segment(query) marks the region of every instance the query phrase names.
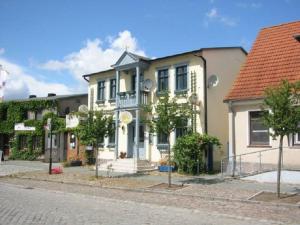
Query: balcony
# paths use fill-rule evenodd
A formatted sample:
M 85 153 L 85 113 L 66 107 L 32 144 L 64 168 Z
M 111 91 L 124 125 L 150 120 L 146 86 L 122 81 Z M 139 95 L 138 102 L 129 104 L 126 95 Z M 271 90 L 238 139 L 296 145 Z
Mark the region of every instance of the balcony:
M 137 107 L 136 100 L 136 95 L 135 91 L 131 91 L 129 92 L 119 92 L 117 98 L 117 100 L 119 108 Z M 139 105 L 143 105 L 148 104 L 148 98 L 149 92 L 145 91 L 140 91 L 140 94 Z

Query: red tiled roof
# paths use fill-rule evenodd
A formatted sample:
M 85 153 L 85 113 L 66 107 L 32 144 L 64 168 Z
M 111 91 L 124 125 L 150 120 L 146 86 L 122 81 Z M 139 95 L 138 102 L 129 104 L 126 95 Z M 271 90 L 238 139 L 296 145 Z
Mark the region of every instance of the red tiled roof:
M 232 100 L 242 100 L 262 98 L 266 87 L 278 85 L 282 79 L 286 79 L 292 82 L 300 80 L 300 43 L 293 37 L 300 34 L 300 21 L 292 22 L 262 29 L 259 34 L 248 56 L 246 61 L 234 83 L 232 88 L 227 96 L 226 95 L 225 101 Z

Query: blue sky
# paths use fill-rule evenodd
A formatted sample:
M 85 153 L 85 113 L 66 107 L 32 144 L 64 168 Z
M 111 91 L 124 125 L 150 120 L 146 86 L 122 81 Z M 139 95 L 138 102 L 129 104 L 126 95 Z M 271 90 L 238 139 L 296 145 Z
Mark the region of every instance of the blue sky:
M 0 0 L 0 62 L 10 74 L 5 93 L 6 99 L 25 97 L 29 94 L 46 95 L 47 92 L 56 92 L 60 94 L 87 91 L 87 84 L 81 78 L 82 74 L 103 70 L 113 64 L 126 47 L 131 51 L 151 57 L 164 56 L 205 47 L 226 46 L 242 46 L 247 50 L 249 50 L 259 30 L 263 27 L 299 20 L 300 0 L 247 0 L 235 0 L 229 1 L 219 0 L 179 1 L 155 0 L 149 1 L 135 0 L 129 1 L 59 0 L 44 1 L 38 0 Z

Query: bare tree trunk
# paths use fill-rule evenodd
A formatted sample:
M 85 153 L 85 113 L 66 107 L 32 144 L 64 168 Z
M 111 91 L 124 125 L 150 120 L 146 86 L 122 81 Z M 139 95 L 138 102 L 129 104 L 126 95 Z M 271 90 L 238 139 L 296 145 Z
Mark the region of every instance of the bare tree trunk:
M 169 165 L 168 172 L 168 186 L 171 187 L 171 157 L 170 142 L 170 134 L 168 134 L 168 167 Z
M 95 166 L 96 170 L 95 175 L 97 179 L 98 177 L 98 148 L 96 148 L 96 158 L 95 163 L 96 165 Z M 93 145 L 94 150 L 95 148 L 95 146 Z
M 280 185 L 281 175 L 282 159 L 283 143 L 283 136 L 280 136 L 279 151 L 278 164 L 277 179 L 277 197 L 280 198 Z

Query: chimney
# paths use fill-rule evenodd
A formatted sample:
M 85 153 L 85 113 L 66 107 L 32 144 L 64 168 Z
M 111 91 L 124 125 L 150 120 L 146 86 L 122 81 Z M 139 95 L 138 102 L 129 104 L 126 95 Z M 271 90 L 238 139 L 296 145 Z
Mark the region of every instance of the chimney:
M 34 95 L 29 95 L 29 99 L 36 98 L 38 96 Z
M 52 97 L 57 95 L 54 93 L 48 93 L 48 97 Z

